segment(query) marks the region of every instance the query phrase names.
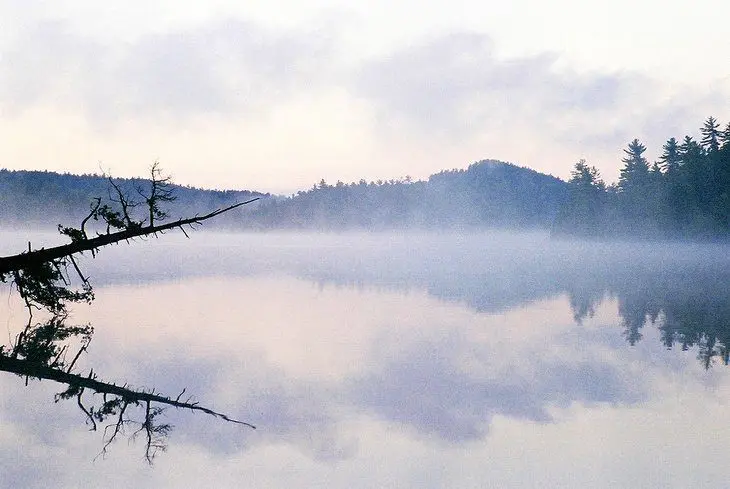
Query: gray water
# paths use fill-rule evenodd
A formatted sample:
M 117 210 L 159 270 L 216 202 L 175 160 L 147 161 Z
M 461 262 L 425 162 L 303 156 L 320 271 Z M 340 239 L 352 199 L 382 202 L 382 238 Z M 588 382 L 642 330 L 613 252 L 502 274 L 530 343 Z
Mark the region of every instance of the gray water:
M 73 320 L 92 323 L 97 331 L 80 369 L 92 368 L 104 378 L 175 395 L 185 388 L 200 402 L 257 426 L 255 431 L 196 413 L 169 410 L 166 417 L 174 426 L 168 451 L 147 467 L 140 442 L 118 441 L 106 456 L 95 458 L 102 448 L 101 434 L 90 432 L 74 401 L 52 402 L 59 386 L 4 374 L 0 379 L 0 487 L 303 487 L 658 487 L 725 487 L 726 443 L 730 433 L 725 419 L 730 389 L 724 346 L 730 339 L 730 252 L 722 245 L 663 243 L 613 243 L 553 241 L 543 234 L 356 234 L 334 235 L 272 234 L 231 235 L 196 233 L 188 240 L 177 236 L 112 247 L 82 261 L 96 288 L 96 302 L 73 308 Z M 25 320 L 24 311 L 6 289 L 0 307 L 9 338 Z M 3 252 L 16 251 L 27 238 L 5 235 Z M 35 246 L 49 236 L 32 235 Z

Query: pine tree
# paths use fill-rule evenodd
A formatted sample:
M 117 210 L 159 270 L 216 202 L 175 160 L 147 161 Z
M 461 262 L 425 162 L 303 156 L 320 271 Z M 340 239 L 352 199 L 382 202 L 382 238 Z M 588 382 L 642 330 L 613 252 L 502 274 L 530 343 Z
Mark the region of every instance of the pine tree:
M 730 121 L 725 127 L 725 128 L 722 132 L 719 137 L 721 144 L 721 149 L 730 148 Z
M 685 136 L 682 143 L 678 148 L 682 166 L 683 165 L 687 165 L 695 163 L 701 158 L 703 154 L 702 147 L 690 136 Z
M 571 174 L 571 178 L 568 182 L 578 188 L 594 191 L 605 191 L 605 184 L 601 178 L 598 170 L 592 166 L 589 167 L 585 159 L 581 159 L 575 166 Z
M 701 129 L 701 134 L 704 136 L 700 142 L 701 147 L 708 153 L 713 153 L 719 150 L 720 145 L 721 133 L 719 129 L 720 125 L 714 117 L 710 116 L 704 123 L 703 127 Z
M 587 164 L 582 158 L 574 167 L 569 182 L 569 191 L 568 198 L 555 220 L 554 231 L 584 234 L 592 235 L 600 231 L 600 226 L 603 221 L 603 211 L 606 194 L 606 187 L 597 169 Z
M 678 142 L 673 136 L 663 145 L 663 152 L 658 161 L 660 167 L 667 175 L 675 172 L 678 170 L 681 163 L 681 159 Z
M 627 155 L 621 161 L 626 165 L 620 170 L 619 185 L 619 189 L 623 192 L 629 192 L 633 190 L 640 190 L 648 184 L 649 168 L 648 163 L 643 154 L 647 148 L 638 139 L 634 139 L 623 152 Z

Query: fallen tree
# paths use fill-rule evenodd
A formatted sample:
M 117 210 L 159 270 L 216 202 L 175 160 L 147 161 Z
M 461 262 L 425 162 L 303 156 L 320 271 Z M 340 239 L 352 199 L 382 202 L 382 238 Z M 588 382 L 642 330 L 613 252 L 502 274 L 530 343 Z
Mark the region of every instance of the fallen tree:
M 188 236 L 187 230 L 225 213 L 257 200 L 256 198 L 203 214 L 169 221 L 163 204 L 174 200 L 169 176 L 163 176 L 156 162 L 152 167 L 148 188 L 135 188 L 138 196 L 134 197 L 125 192 L 109 177 L 109 197 L 95 199 L 88 214 L 77 228 L 59 226 L 59 232 L 71 239 L 69 243 L 48 248 L 32 249 L 31 243 L 25 252 L 0 258 L 0 280 L 14 286 L 28 311 L 28 322 L 9 345 L 0 345 L 0 370 L 24 377 L 27 383 L 30 379 L 47 380 L 65 385 L 66 389 L 55 396 L 56 401 L 75 399 L 91 430 L 95 431 L 103 424 L 103 455 L 120 434 L 133 427 L 132 437 L 143 433 L 145 440 L 145 459 L 151 463 L 158 452 L 166 448 L 165 440 L 172 426 L 158 421 L 166 407 L 187 409 L 252 428 L 251 424 L 236 419 L 195 402 L 192 397 L 184 397 L 185 390 L 175 397 L 167 396 L 150 389 L 141 389 L 100 380 L 91 368 L 87 374 L 78 373 L 76 365 L 81 355 L 88 349 L 93 333 L 91 325 L 67 325 L 68 304 L 94 301 L 93 289 L 75 257 L 88 252 L 95 257 L 100 248 L 124 241 L 163 234 L 170 230 L 179 230 Z M 42 319 L 36 322 L 35 315 L 41 315 Z M 71 284 L 77 281 L 80 285 L 75 288 Z

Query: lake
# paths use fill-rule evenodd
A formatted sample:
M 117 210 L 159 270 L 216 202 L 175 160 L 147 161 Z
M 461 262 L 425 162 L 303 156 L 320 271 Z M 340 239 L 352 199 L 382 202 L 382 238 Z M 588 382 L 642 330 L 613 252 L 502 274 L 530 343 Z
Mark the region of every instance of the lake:
M 167 448 L 150 468 L 143 460 L 143 441 L 118 440 L 102 458 L 102 433 L 89 431 L 74 400 L 53 403 L 58 384 L 30 381 L 5 373 L 0 378 L 0 487 L 273 487 L 411 488 L 556 487 L 726 487 L 727 442 L 730 430 L 724 420 L 730 397 L 726 346 L 730 340 L 730 249 L 720 244 L 571 242 L 550 239 L 542 233 L 221 234 L 198 232 L 189 239 L 176 235 L 111 247 L 81 261 L 96 289 L 94 304 L 73 307 L 73 322 L 93 324 L 96 331 L 88 352 L 79 361 L 80 372 L 92 369 L 107 380 L 147 387 L 174 397 L 184 388 L 203 404 L 257 426 L 256 431 L 186 410 L 168 410 L 165 419 L 174 425 Z M 9 339 L 26 321 L 25 311 L 6 287 L 0 307 Z M 4 234 L 3 253 L 25 249 L 27 236 Z M 57 238 L 31 232 L 34 245 Z

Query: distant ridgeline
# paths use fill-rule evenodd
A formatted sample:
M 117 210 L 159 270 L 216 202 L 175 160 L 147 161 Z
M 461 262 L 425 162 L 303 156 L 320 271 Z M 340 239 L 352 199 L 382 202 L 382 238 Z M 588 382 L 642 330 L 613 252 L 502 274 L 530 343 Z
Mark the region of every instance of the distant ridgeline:
M 657 161 L 650 165 L 643 155 L 647 148 L 635 138 L 624 151 L 625 155 L 618 183 L 608 186 L 602 180 L 597 170 L 582 160 L 575 165 L 570 182 L 569 198 L 556 219 L 554 229 L 557 233 L 608 236 L 624 235 L 649 237 L 708 238 L 727 238 L 730 234 L 730 122 L 722 129 L 716 119 L 709 117 L 700 130 L 703 139 L 697 141 L 686 135 L 681 142 L 672 137 L 663 145 L 663 152 Z
M 687 135 L 681 143 L 673 138 L 668 140 L 658 161 L 650 165 L 643 155 L 647 148 L 636 139 L 627 146 L 618 184 L 606 185 L 596 169 L 582 160 L 576 164 L 569 182 L 525 168 L 494 160 L 479 161 L 462 170 L 441 171 L 424 181 L 413 181 L 409 178 L 387 181 L 327 184 L 324 180 L 310 189 L 285 197 L 246 191 L 203 190 L 179 186 L 174 189 L 177 200 L 169 206 L 171 218 L 209 211 L 257 196 L 264 198 L 239 212 L 224 215 L 212 225 L 234 229 L 305 229 L 318 230 L 428 228 L 539 228 L 552 230 L 556 234 L 599 236 L 726 238 L 730 233 L 730 123 L 722 132 L 715 118 L 708 118 L 701 130 L 702 138 L 699 142 Z M 78 176 L 45 172 L 0 170 L 0 226 L 76 224 L 86 216 L 93 197 L 109 197 L 109 183 L 104 177 L 93 175 Z M 138 195 L 136 188 L 150 185 L 146 179 L 118 179 L 119 187 L 133 196 Z
M 500 161 L 486 160 L 471 165 L 465 170 L 443 171 L 433 175 L 426 181 L 411 181 L 410 178 L 386 181 L 328 184 L 323 180 L 312 188 L 287 198 L 265 200 L 254 213 L 245 216 L 252 220 L 251 225 L 269 228 L 360 229 L 484 227 L 549 228 L 567 197 L 567 184 L 560 179 Z
M 431 176 L 427 181 L 413 181 L 409 179 L 329 185 L 322 181 L 311 189 L 288 197 L 278 197 L 247 191 L 216 191 L 182 187 L 175 187 L 176 201 L 170 205 L 170 218 L 204 212 L 257 196 L 265 198 L 240 212 L 227 215 L 212 225 L 243 229 L 312 229 L 316 230 L 418 228 L 487 227 L 550 228 L 568 195 L 567 184 L 560 179 L 507 163 L 487 160 L 470 165 L 466 170 L 444 171 Z M 93 197 L 109 197 L 109 183 L 105 178 L 95 175 L 79 176 L 49 172 L 0 170 L 0 225 L 39 225 L 76 224 L 86 216 Z M 138 195 L 135 187 L 146 187 L 150 182 L 142 179 L 115 179 L 123 190 L 134 196 Z
M 3 169 L 0 172 L 0 227 L 31 226 L 54 227 L 59 224 L 76 226 L 88 215 L 92 201 L 98 197 L 108 201 L 112 190 L 106 177 L 95 175 L 74 175 L 43 171 L 11 171 Z M 267 196 L 256 192 L 205 190 L 182 186 L 173 185 L 176 200 L 166 206 L 171 219 L 207 212 L 258 196 Z M 125 193 L 135 200 L 141 199 L 137 189 L 146 190 L 149 186 L 149 180 L 116 178 L 114 180 Z M 237 227 L 239 219 L 232 215 L 224 214 L 215 220 L 214 226 Z

